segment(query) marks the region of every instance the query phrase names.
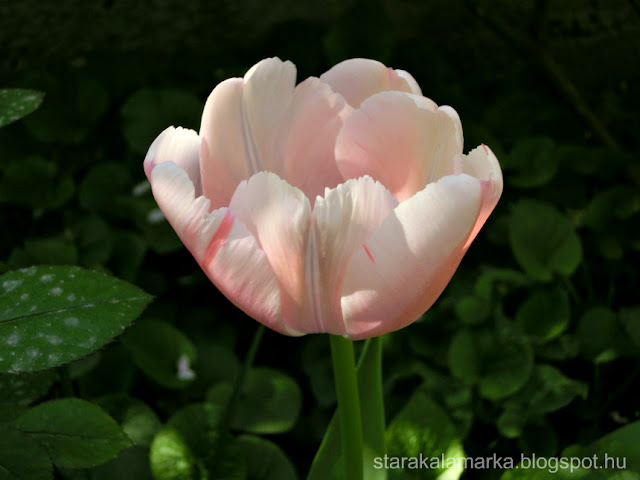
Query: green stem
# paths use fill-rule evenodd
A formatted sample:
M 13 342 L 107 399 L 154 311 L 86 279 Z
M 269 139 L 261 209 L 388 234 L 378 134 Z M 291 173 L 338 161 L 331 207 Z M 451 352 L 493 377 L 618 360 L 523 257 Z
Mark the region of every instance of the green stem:
M 338 414 L 340 421 L 340 426 L 345 465 L 345 480 L 363 480 L 363 444 L 362 425 L 358 387 L 356 372 L 353 342 L 346 338 L 335 335 L 330 335 L 331 348 L 336 391 L 338 402 Z
M 246 379 L 247 374 L 253 363 L 266 329 L 267 328 L 261 323 L 254 334 L 250 347 L 240 371 L 235 379 L 231 395 L 218 425 L 218 431 L 224 436 L 230 428 L 231 422 Z

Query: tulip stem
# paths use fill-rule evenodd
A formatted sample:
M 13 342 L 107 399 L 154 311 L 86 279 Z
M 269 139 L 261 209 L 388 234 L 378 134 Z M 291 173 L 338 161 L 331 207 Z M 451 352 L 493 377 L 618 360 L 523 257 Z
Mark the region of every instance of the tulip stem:
M 361 414 L 353 342 L 345 337 L 330 334 L 330 339 L 334 374 L 338 406 L 338 413 L 342 442 L 345 473 L 345 480 L 363 480 L 363 442 Z

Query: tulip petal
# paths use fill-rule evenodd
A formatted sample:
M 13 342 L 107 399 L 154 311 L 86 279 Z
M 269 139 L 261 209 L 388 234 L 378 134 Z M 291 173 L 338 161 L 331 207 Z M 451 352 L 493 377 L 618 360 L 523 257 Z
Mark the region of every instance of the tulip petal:
M 394 70 L 375 60 L 358 58 L 346 60 L 336 65 L 322 75 L 319 79 L 327 84 L 336 92 L 341 94 L 352 107 L 358 108 L 364 100 L 373 95 L 382 91 L 393 90 L 421 95 L 421 90 L 414 78 L 408 72 L 401 70 Z
M 177 166 L 183 169 L 188 175 L 195 188 L 195 195 L 199 197 L 202 193 L 199 160 L 200 138 L 196 132 L 192 130 L 179 127 L 168 127 L 153 142 L 148 151 L 144 161 L 144 168 L 146 176 L 150 181 L 151 175 L 151 171 L 157 163 L 172 162 Z
M 502 193 L 503 187 L 503 179 L 501 170 L 497 159 L 489 147 L 482 145 L 474 149 L 467 155 L 459 155 L 456 160 L 456 173 L 466 173 L 482 181 L 483 195 L 483 201 L 477 222 L 465 246 L 466 249 L 473 240 L 495 207 Z
M 400 204 L 373 233 L 367 242 L 368 249 L 375 262 L 371 261 L 368 254 L 360 250 L 355 253 L 348 267 L 343 288 L 342 311 L 352 338 L 359 339 L 378 335 L 399 329 L 413 322 L 434 303 L 449 281 L 466 251 L 468 240 L 478 222 L 486 190 L 478 179 L 464 174 L 445 177 L 427 187 L 410 199 Z
M 279 284 L 281 299 L 283 321 L 290 329 L 307 333 L 315 330 L 309 330 L 310 319 L 304 315 L 304 301 L 305 295 L 304 274 L 308 231 L 311 224 L 311 210 L 309 202 L 304 193 L 270 172 L 260 172 L 239 185 L 230 203 L 230 209 L 247 227 L 264 253 Z
M 324 198 L 318 198 L 313 211 L 315 221 L 312 233 L 316 252 L 309 252 L 308 259 L 316 263 L 307 265 L 307 287 L 312 290 L 308 302 L 311 306 L 309 315 L 316 319 L 318 331 L 349 336 L 350 333 L 342 318 L 340 301 L 344 279 L 349 261 L 357 250 L 368 252 L 366 243 L 372 232 L 377 229 L 399 203 L 384 186 L 369 177 L 364 177 L 356 180 L 352 179 L 332 190 L 327 189 Z M 374 258 L 369 255 L 370 262 L 375 262 Z
M 404 201 L 423 189 L 426 184 L 437 180 L 443 176 L 454 173 L 455 157 L 462 153 L 462 128 L 457 113 L 450 107 L 440 107 L 425 97 L 399 92 L 383 92 L 370 97 L 347 120 L 336 141 L 336 163 L 345 178 L 357 178 L 365 174 L 369 174 L 388 188 L 400 202 Z
M 282 134 L 276 151 L 281 151 L 284 159 L 282 171 L 275 170 L 292 185 L 302 190 L 312 202 L 328 188 L 334 188 L 344 180 L 335 163 L 334 156 L 334 149 L 337 136 L 352 109 L 341 96 L 334 93 L 327 85 L 312 77 L 302 82 L 295 89 L 281 129 Z
M 274 148 L 282 119 L 287 108 L 295 85 L 296 67 L 290 62 L 283 62 L 277 58 L 270 58 L 260 62 L 250 69 L 243 79 L 235 78 L 226 80 L 219 84 L 209 96 L 204 109 L 200 131 L 203 141 L 201 168 L 204 194 L 212 200 L 212 209 L 228 204 L 236 187 L 241 181 L 262 170 L 276 171 L 281 161 Z
M 150 179 L 155 199 L 169 222 L 206 274 L 221 292 L 248 315 L 277 331 L 289 335 L 295 335 L 300 333 L 289 328 L 282 321 L 278 283 L 265 254 L 247 227 L 227 208 L 218 209 L 210 212 L 209 200 L 203 196 L 195 197 L 195 189 L 186 172 L 171 162 L 165 162 L 155 166 L 151 172 Z

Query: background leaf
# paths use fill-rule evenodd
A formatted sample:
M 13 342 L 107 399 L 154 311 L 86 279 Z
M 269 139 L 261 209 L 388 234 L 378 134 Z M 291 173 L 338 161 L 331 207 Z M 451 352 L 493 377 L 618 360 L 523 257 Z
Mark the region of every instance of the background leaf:
M 101 464 L 114 457 L 124 448 L 130 445 L 130 441 L 114 420 L 98 407 L 84 400 L 70 398 L 49 401 L 32 408 L 16 419 L 14 426 L 43 446 L 56 466 L 68 468 L 84 468 Z
M 53 471 L 52 466 L 46 451 L 32 438 L 28 435 L 18 430 L 6 426 L 0 425 L 0 480 L 49 480 L 53 479 Z

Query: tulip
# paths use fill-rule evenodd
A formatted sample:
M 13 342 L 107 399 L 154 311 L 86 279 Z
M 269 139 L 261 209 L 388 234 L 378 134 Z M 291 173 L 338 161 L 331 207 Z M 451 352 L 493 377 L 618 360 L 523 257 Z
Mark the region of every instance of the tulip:
M 318 78 L 311 77 L 296 86 L 296 69 L 292 63 L 273 58 L 258 62 L 244 77 L 225 80 L 212 91 L 204 108 L 200 131 L 169 127 L 152 143 L 143 165 L 160 209 L 211 281 L 242 311 L 274 330 L 289 335 L 325 332 L 357 340 L 381 335 L 410 325 L 433 304 L 450 280 L 462 258 L 499 199 L 503 184 L 498 160 L 484 144 L 464 155 L 461 123 L 456 112 L 423 96 L 417 82 L 406 71 L 389 69 L 375 60 L 355 59 L 343 61 Z

